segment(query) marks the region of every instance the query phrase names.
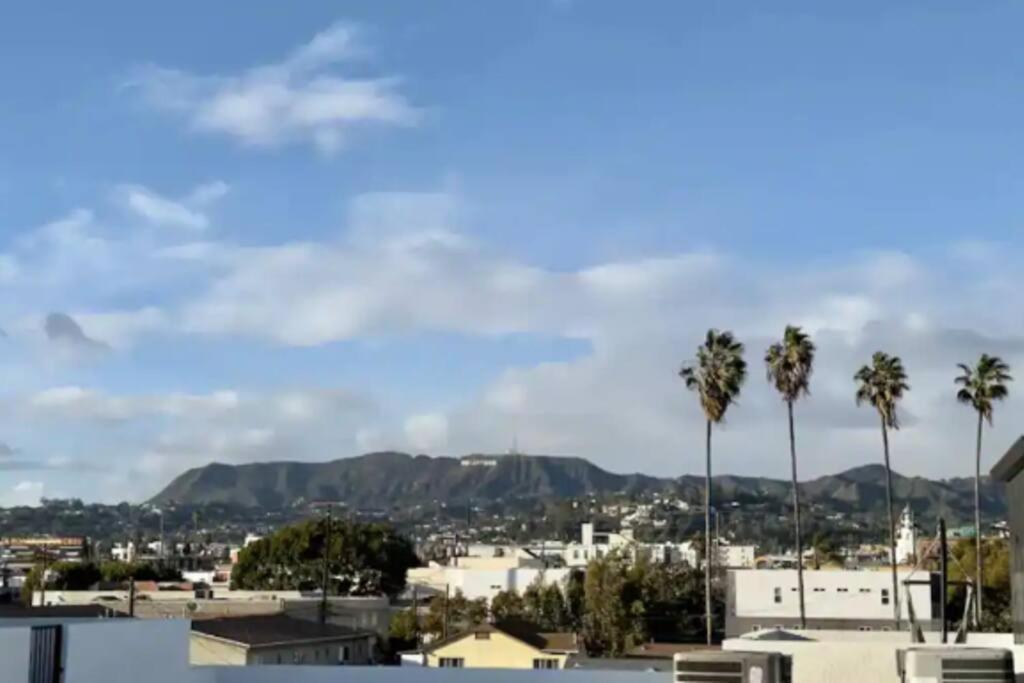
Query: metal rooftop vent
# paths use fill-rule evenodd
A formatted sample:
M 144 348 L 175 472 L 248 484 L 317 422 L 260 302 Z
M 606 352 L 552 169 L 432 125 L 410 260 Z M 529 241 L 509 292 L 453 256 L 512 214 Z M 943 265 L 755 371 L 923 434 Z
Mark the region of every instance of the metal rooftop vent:
M 910 683 L 921 680 L 935 681 L 939 683 L 1015 683 L 1013 655 L 1009 650 L 995 649 L 971 648 L 919 647 L 904 650 L 897 652 L 898 670 L 904 683 Z
M 792 669 L 790 657 L 779 653 L 768 652 L 707 651 L 702 652 L 679 653 L 674 656 L 674 667 L 673 674 L 675 683 L 792 683 Z

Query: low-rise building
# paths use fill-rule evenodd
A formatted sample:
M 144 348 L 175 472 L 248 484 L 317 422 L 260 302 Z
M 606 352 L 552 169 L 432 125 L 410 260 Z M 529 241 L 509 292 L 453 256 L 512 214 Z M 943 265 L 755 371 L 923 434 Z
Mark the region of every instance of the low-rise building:
M 871 630 L 893 630 L 892 577 L 888 570 L 804 570 L 805 608 L 808 629 Z M 726 637 L 735 637 L 752 631 L 798 627 L 800 623 L 797 570 L 784 569 L 763 570 L 729 570 L 727 577 L 726 612 Z M 902 622 L 906 625 L 910 612 L 908 596 L 913 600 L 913 611 L 918 624 L 926 631 L 938 628 L 938 575 L 925 572 L 914 572 L 909 569 L 898 571 L 899 601 Z
M 499 624 L 484 624 L 436 642 L 421 651 L 402 654 L 402 665 L 416 665 L 437 668 L 557 669 L 565 669 L 568 658 L 580 652 L 575 635 L 570 633 L 544 633 L 523 622 L 504 622 Z
M 339 626 L 292 618 L 282 614 L 212 619 L 193 621 L 190 635 L 189 660 L 192 665 L 281 665 L 285 664 L 326 665 L 365 665 L 373 662 L 375 633 Z

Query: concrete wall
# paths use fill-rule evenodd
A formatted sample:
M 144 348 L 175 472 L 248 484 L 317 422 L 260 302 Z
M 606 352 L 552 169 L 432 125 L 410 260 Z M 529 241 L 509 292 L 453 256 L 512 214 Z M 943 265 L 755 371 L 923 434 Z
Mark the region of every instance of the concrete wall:
M 190 635 L 188 655 L 189 663 L 194 666 L 243 666 L 247 664 L 248 658 L 247 648 L 220 640 L 207 637 L 202 634 L 193 631 Z

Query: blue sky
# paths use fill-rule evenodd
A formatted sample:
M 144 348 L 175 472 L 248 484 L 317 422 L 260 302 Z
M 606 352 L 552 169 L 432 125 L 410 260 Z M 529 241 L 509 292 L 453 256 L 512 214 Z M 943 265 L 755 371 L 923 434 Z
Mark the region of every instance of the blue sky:
M 897 470 L 934 476 L 967 475 L 971 469 L 961 434 L 971 417 L 951 402 L 952 365 L 987 351 L 1024 361 L 1023 321 L 1014 277 L 1021 248 L 1023 53 L 1017 36 L 1024 9 L 1014 3 L 858 3 L 855 7 L 647 2 L 640 7 L 586 0 L 514 3 L 261 3 L 141 7 L 132 2 L 8 6 L 0 30 L 0 282 L 10 294 L 0 304 L 5 415 L 0 421 L 0 504 L 66 494 L 106 500 L 143 499 L 181 470 L 213 460 L 328 459 L 386 447 L 448 455 L 506 449 L 515 437 L 526 451 L 586 456 L 609 469 L 671 474 L 700 470 L 699 414 L 673 374 L 709 326 L 733 328 L 748 344 L 754 373 L 719 442 L 718 470 L 785 476 L 783 433 L 775 444 L 762 435 L 778 431 L 779 409 L 757 369 L 761 351 L 788 321 L 811 329 L 821 349 L 813 394 L 800 427 L 808 477 L 878 459 L 872 419 L 852 406 L 850 375 L 879 346 L 905 355 L 913 386 L 906 427 L 894 443 Z M 1016 431 L 998 416 L 986 458 L 995 458 Z

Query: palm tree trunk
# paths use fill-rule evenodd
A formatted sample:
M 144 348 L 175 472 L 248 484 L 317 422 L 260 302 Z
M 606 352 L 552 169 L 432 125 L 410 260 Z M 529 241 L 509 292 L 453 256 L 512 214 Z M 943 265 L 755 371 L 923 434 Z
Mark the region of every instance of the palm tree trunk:
M 893 503 L 892 479 L 887 428 L 883 415 L 881 424 L 884 452 L 884 462 L 886 473 L 886 490 L 890 551 L 890 561 L 893 587 L 892 602 L 894 610 L 895 629 L 900 631 L 900 613 L 895 534 L 895 521 Z
M 705 550 L 705 607 L 706 637 L 708 646 L 712 644 L 712 603 L 711 596 L 712 558 L 711 525 L 711 469 L 712 437 L 712 423 L 708 419 L 706 430 L 706 470 L 705 493 L 705 536 L 704 540 Z
M 982 601 L 983 583 L 983 569 L 982 546 L 980 514 L 980 464 L 982 445 L 983 417 L 979 411 L 978 419 L 976 449 L 976 471 L 974 497 L 975 501 L 975 521 L 976 559 L 976 580 L 975 623 L 980 628 L 983 611 Z
M 801 629 L 806 629 L 805 597 L 804 590 L 803 563 L 800 509 L 797 468 L 797 463 L 795 447 L 795 435 L 793 409 L 793 401 L 787 401 L 792 475 L 795 543 L 797 558 L 799 605 L 800 625 Z

